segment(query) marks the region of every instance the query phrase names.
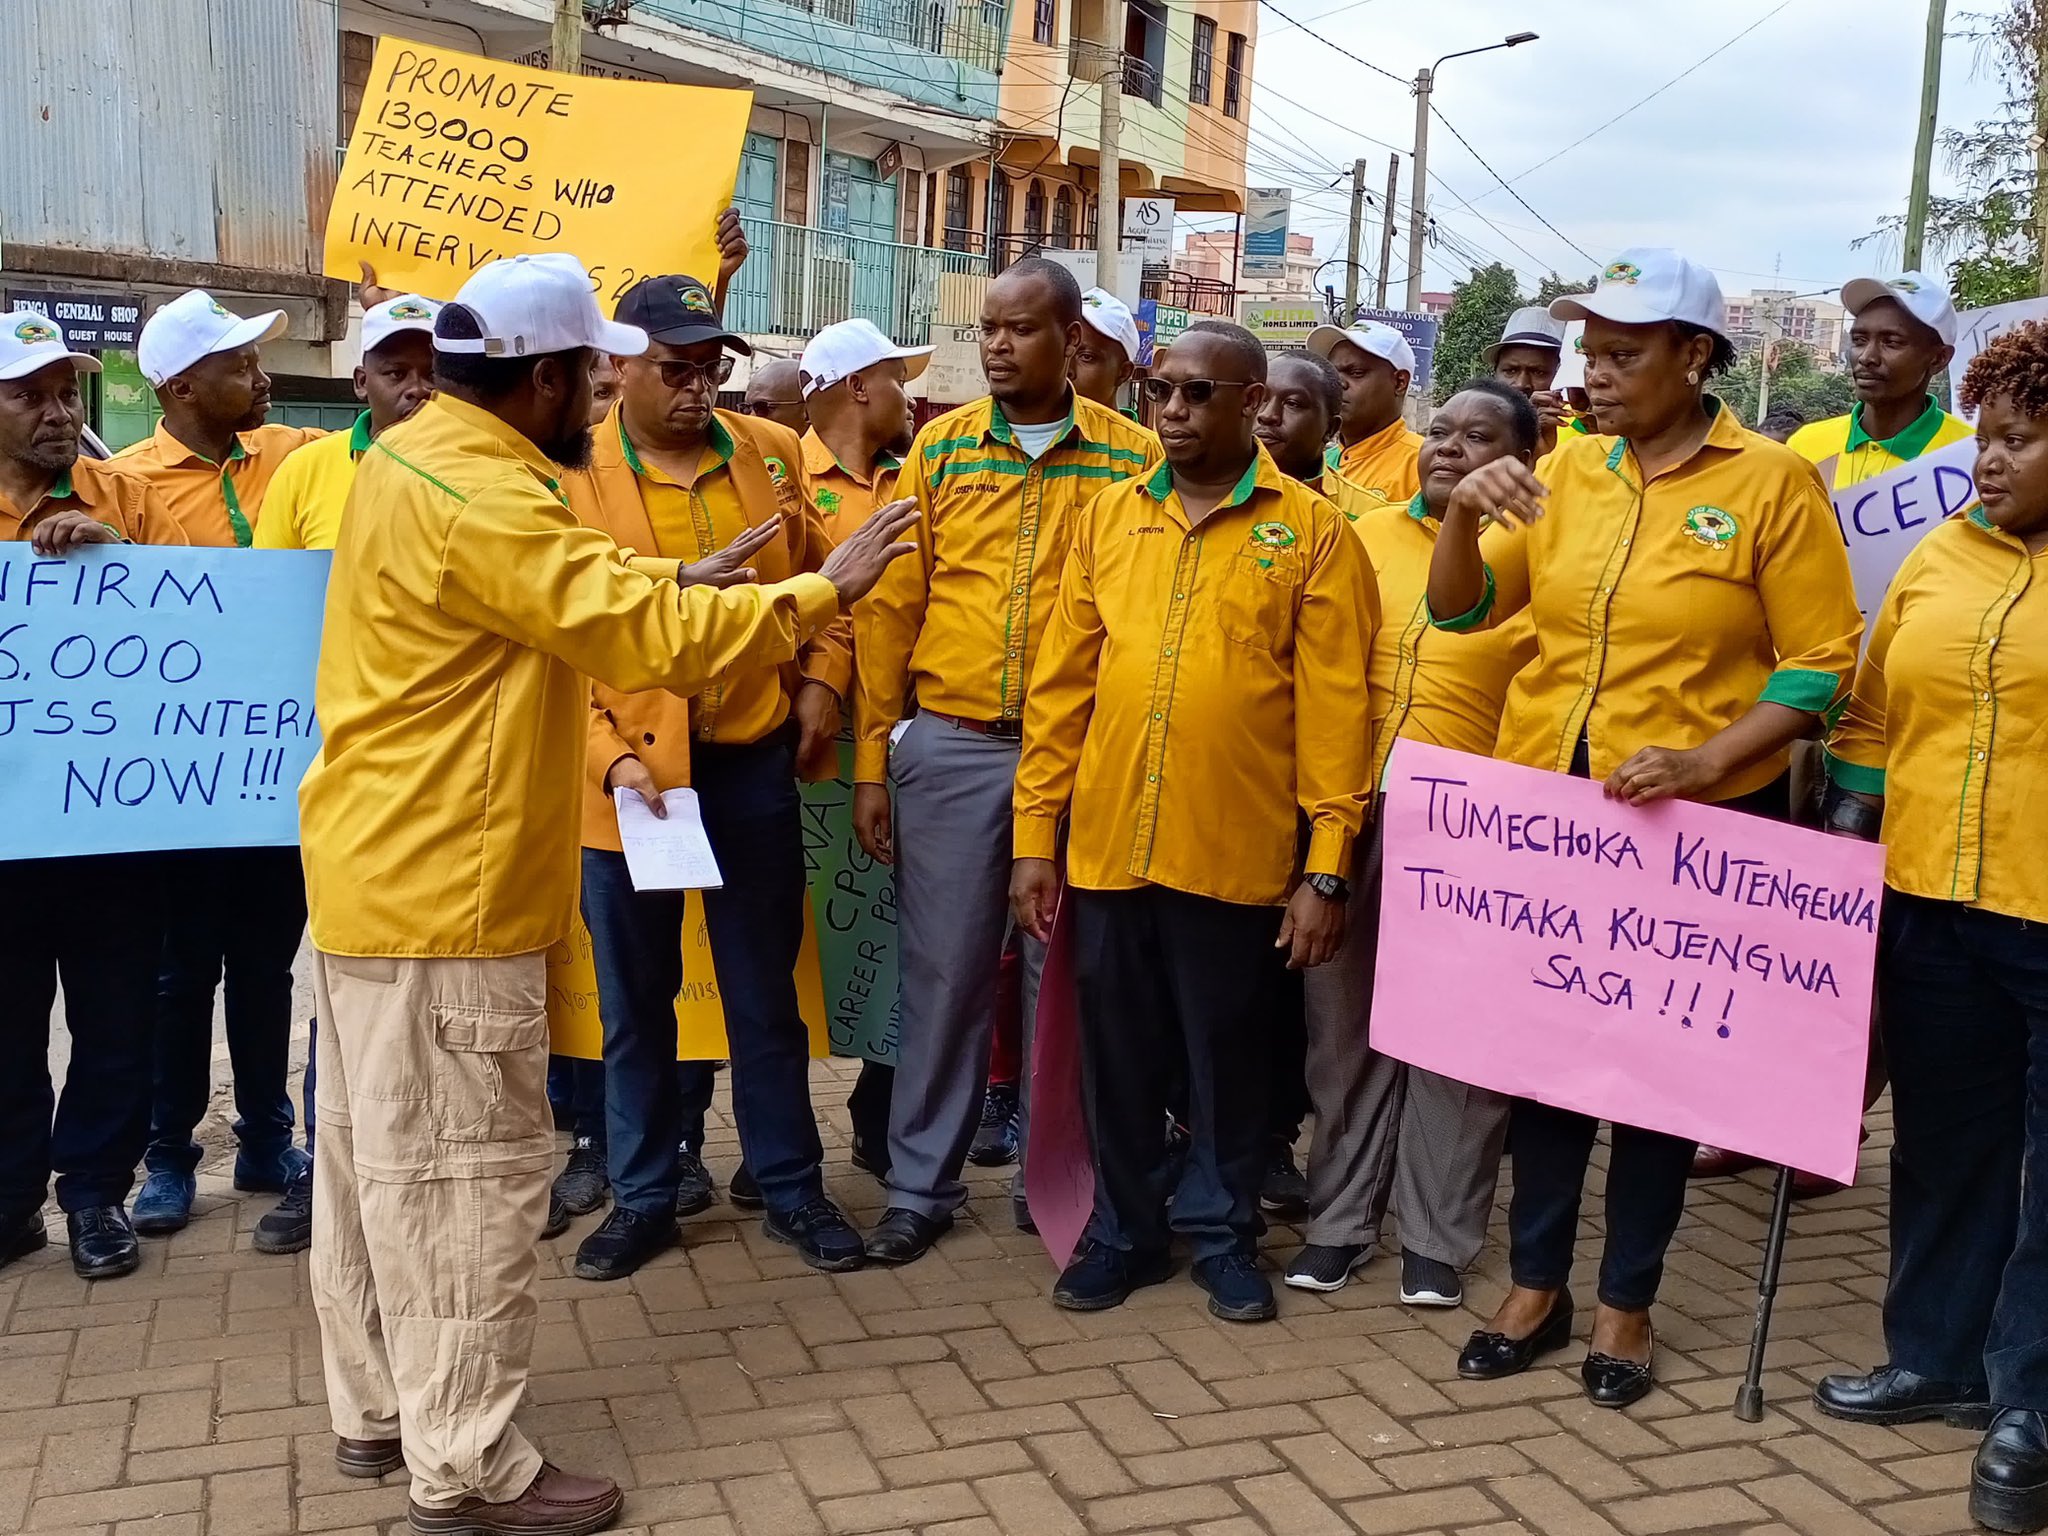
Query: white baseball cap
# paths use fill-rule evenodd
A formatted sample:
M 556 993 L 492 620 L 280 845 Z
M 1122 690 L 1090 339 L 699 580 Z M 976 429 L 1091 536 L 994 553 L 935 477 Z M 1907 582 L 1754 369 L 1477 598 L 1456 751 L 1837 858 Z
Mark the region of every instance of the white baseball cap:
M 931 346 L 906 347 L 895 344 L 875 324 L 864 318 L 854 318 L 827 326 L 812 338 L 802 352 L 800 363 L 801 392 L 806 398 L 832 386 L 880 362 L 891 359 L 903 359 L 906 379 L 915 379 L 924 372 L 935 349 Z
M 1338 343 L 1349 342 L 1372 356 L 1385 360 L 1396 370 L 1413 376 L 1416 364 L 1412 348 L 1405 337 L 1398 329 L 1377 321 L 1362 321 L 1348 329 L 1330 325 L 1317 326 L 1311 333 L 1306 344 L 1309 351 L 1326 359 L 1330 359 Z
M 236 316 L 204 291 L 193 288 L 162 306 L 144 324 L 136 347 L 139 370 L 153 386 L 160 386 L 209 356 L 272 340 L 283 333 L 288 323 L 284 310 L 272 310 L 246 318 Z
M 538 356 L 589 347 L 614 356 L 638 356 L 647 350 L 649 339 L 646 330 L 606 319 L 598 307 L 587 271 L 576 257 L 564 253 L 524 254 L 491 262 L 476 270 L 436 316 L 434 348 L 447 354 L 479 354 L 497 358 Z M 470 329 L 481 330 L 481 336 L 459 334 Z
M 1486 367 L 1493 368 L 1501 351 L 1510 346 L 1529 346 L 1562 352 L 1565 327 L 1562 321 L 1553 318 L 1548 309 L 1542 306 L 1530 306 L 1516 309 L 1509 318 L 1499 340 L 1483 349 L 1482 357 Z
M 102 364 L 93 355 L 69 350 L 66 337 L 57 322 L 42 313 L 27 308 L 18 308 L 0 315 L 0 382 L 21 378 L 68 359 L 80 372 L 99 373 Z
M 1727 333 L 1724 299 L 1717 281 L 1708 269 L 1667 248 L 1631 248 L 1606 266 L 1593 293 L 1561 296 L 1550 304 L 1549 313 L 1555 320 L 1570 321 L 1596 317 L 1626 325 L 1644 325 L 1670 321 L 1689 323 L 1725 337 Z
M 432 334 L 435 318 L 441 308 L 437 302 L 416 294 L 406 294 L 371 307 L 364 313 L 361 335 L 363 352 L 366 356 L 395 335 L 406 332 Z
M 1842 303 L 1852 316 L 1860 314 L 1869 304 L 1884 299 L 1894 300 L 1914 318 L 1935 331 L 1946 345 L 1953 346 L 1957 340 L 1958 318 L 1949 293 L 1940 283 L 1916 270 L 1895 276 L 1882 278 L 1864 277 L 1847 282 L 1841 290 Z
M 1130 308 L 1121 300 L 1101 287 L 1091 287 L 1083 295 L 1083 319 L 1095 331 L 1122 347 L 1127 361 L 1135 363 L 1139 356 L 1141 346 L 1137 324 Z

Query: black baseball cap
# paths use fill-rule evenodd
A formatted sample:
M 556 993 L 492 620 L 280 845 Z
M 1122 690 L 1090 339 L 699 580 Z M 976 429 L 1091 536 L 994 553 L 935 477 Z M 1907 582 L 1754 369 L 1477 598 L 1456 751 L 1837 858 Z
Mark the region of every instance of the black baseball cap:
M 709 341 L 720 341 L 727 350 L 751 357 L 752 349 L 744 339 L 724 327 L 711 291 L 699 280 L 685 275 L 664 275 L 643 279 L 626 292 L 616 305 L 615 320 L 645 329 L 652 341 L 676 345 L 687 345 Z

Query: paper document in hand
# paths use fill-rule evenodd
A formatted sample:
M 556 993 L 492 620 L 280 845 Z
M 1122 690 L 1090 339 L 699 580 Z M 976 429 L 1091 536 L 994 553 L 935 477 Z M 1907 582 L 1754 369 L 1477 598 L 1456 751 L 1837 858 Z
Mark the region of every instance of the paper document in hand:
M 619 787 L 614 794 L 623 851 L 635 890 L 713 889 L 722 887 L 722 876 L 705 832 L 697 792 L 686 787 L 661 792 L 666 817 L 658 817 L 637 791 Z

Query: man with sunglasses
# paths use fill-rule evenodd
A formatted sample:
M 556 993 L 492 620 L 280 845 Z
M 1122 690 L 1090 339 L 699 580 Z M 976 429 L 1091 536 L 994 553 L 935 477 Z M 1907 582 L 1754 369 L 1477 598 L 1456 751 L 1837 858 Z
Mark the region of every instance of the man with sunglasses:
M 754 364 L 744 395 L 744 412 L 801 434 L 809 427 L 807 404 L 802 392 L 800 369 L 797 360 L 770 357 Z
M 615 1209 L 579 1247 L 574 1272 L 586 1280 L 622 1279 L 677 1240 L 677 1217 L 705 1209 L 714 1197 L 700 1154 L 712 1079 L 710 1063 L 675 1064 L 684 893 L 635 891 L 622 854 L 613 791 L 629 788 L 658 808 L 662 790 L 693 786 L 725 884 L 702 897 L 724 1007 L 742 1152 L 765 1207 L 764 1231 L 822 1270 L 850 1269 L 862 1263 L 862 1240 L 821 1188 L 822 1149 L 809 1093 L 809 1043 L 794 984 L 807 898 L 797 774 L 828 760 L 851 670 L 848 624 L 837 619 L 799 650 L 794 664 L 727 670 L 695 697 L 594 686 L 583 829 L 582 913 L 591 932 L 604 1028 L 609 1174 Z M 565 479 L 571 511 L 630 550 L 685 562 L 678 580 L 716 585 L 781 581 L 819 568 L 830 550 L 795 434 L 761 417 L 715 410 L 717 392 L 748 343 L 722 326 L 709 288 L 687 275 L 646 278 L 620 300 L 617 319 L 650 333 L 647 353 L 622 360 L 619 406 L 596 428 L 591 468 Z
M 1081 290 L 1065 267 L 1026 257 L 990 284 L 982 302 L 980 356 L 990 396 L 932 419 L 916 437 L 896 487 L 923 511 L 918 559 L 904 561 L 855 613 L 857 672 L 854 825 L 868 855 L 895 865 L 899 924 L 900 1052 L 890 1112 L 888 1209 L 868 1238 L 869 1259 L 900 1265 L 921 1257 L 950 1226 L 967 1193 L 959 1177 L 980 1120 L 990 1060 L 994 996 L 1008 916 L 1009 816 L 1027 684 L 1079 510 L 1102 488 L 1141 471 L 1156 449 L 1148 432 L 1070 388 L 1066 363 L 1084 322 Z M 1025 1061 L 1043 947 L 1028 941 L 1024 949 Z M 1020 1148 L 1028 1137 L 1028 1094 L 1020 1104 Z M 919 709 L 898 737 L 913 689 Z
M 1167 1276 L 1170 1235 L 1185 1237 L 1213 1315 L 1237 1322 L 1274 1317 L 1273 1289 L 1256 1264 L 1274 987 L 1280 958 L 1297 971 L 1329 962 L 1341 941 L 1351 850 L 1367 812 L 1372 708 L 1363 679 L 1379 608 L 1371 566 L 1338 510 L 1313 489 L 1283 475 L 1254 435 L 1268 376 L 1263 346 L 1241 326 L 1203 321 L 1174 341 L 1146 382 L 1165 459 L 1149 473 L 1108 488 L 1079 514 L 1027 700 L 1014 799 L 1012 905 L 1015 922 L 1043 940 L 1059 901 L 1058 830 L 1067 821 L 1067 871 L 1079 988 L 1083 1094 L 1097 1177 L 1096 1219 L 1053 1293 L 1068 1310 L 1103 1310 Z M 1185 1073 L 1193 1143 L 1175 1189 L 1158 1129 L 1177 1067 Z

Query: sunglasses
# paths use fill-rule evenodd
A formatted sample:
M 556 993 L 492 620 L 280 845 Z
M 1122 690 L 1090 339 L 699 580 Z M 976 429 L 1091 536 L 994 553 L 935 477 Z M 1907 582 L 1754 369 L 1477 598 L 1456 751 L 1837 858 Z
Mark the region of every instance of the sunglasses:
M 734 359 L 728 355 L 709 363 L 701 363 L 685 360 L 668 360 L 652 362 L 664 386 L 674 391 L 700 384 L 723 385 L 730 377 L 734 367 Z
M 1217 389 L 1244 389 L 1249 387 L 1249 381 L 1223 381 L 1208 379 L 1194 379 L 1177 382 L 1155 377 L 1149 377 L 1143 381 L 1142 390 L 1146 399 L 1156 404 L 1167 404 L 1176 392 L 1180 393 L 1190 406 L 1200 407 L 1208 403 Z
M 759 414 L 773 409 L 795 407 L 803 405 L 803 400 L 794 400 L 757 399 L 759 400 L 744 400 L 736 407 L 741 414 Z

